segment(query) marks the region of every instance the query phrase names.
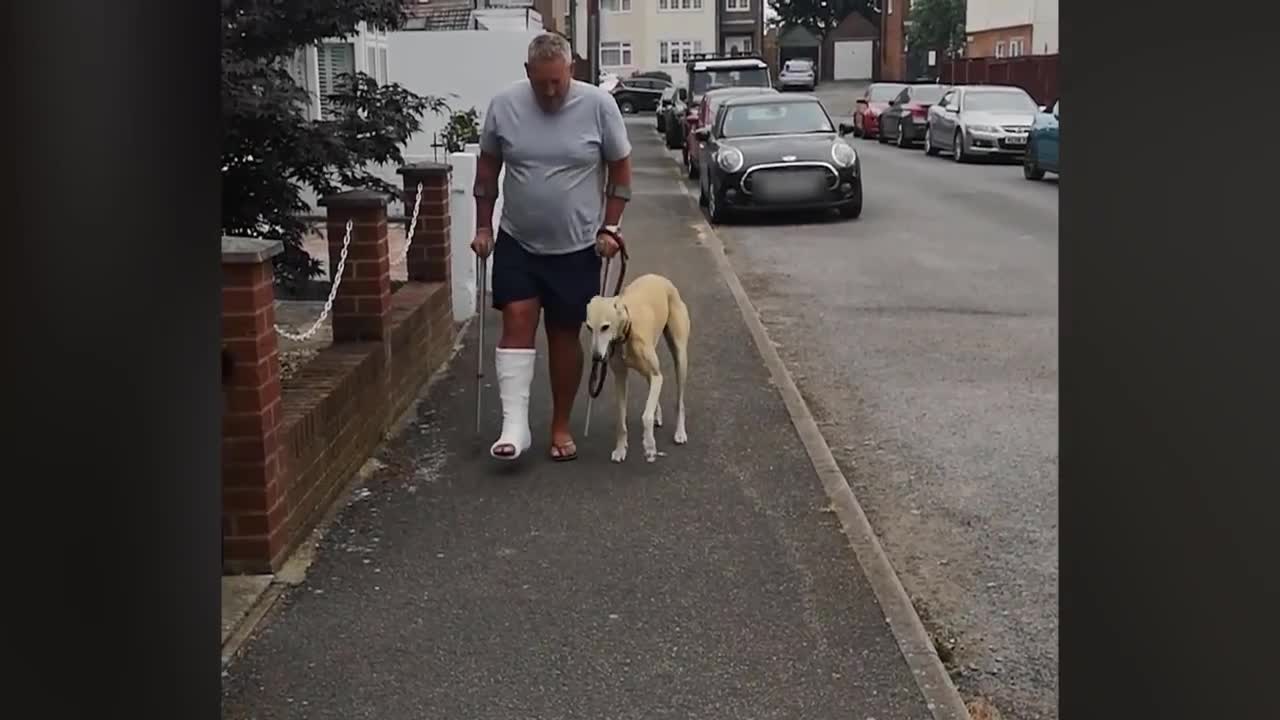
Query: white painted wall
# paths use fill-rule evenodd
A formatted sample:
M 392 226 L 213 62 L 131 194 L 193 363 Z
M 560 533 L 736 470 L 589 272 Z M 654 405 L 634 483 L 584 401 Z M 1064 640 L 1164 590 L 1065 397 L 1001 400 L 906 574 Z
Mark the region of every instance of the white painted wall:
M 1036 0 L 966 0 L 966 32 L 970 33 L 1013 26 L 1032 24 Z
M 1059 0 L 1035 0 L 1035 8 L 1033 18 L 1033 45 L 1030 49 L 1031 54 L 1037 55 L 1046 54 L 1057 54 L 1059 50 Z

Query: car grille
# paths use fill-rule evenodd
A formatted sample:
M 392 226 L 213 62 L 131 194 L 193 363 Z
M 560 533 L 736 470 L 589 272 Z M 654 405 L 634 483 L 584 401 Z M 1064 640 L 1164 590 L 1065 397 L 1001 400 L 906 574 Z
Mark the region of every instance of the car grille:
M 839 182 L 838 176 L 826 167 L 816 166 L 798 166 L 794 167 L 775 167 L 749 171 L 742 181 L 742 190 L 749 194 L 760 193 L 764 198 L 783 201 L 811 197 L 814 192 L 833 189 Z
M 1027 125 L 1005 125 L 1001 127 L 1006 132 L 1019 134 L 1029 132 L 1031 126 Z

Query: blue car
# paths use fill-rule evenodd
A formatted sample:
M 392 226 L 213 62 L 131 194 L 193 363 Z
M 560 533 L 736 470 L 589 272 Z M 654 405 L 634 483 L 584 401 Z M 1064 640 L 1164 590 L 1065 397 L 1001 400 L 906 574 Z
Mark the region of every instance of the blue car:
M 1041 180 L 1047 171 L 1060 175 L 1060 160 L 1059 101 L 1055 100 L 1048 112 L 1038 112 L 1033 121 L 1028 137 L 1028 142 L 1023 164 L 1024 176 L 1029 180 Z

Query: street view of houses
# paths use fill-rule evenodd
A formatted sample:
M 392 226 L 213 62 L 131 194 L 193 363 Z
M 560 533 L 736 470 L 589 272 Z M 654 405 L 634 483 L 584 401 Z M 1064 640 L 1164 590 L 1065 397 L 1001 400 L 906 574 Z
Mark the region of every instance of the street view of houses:
M 1058 717 L 1058 3 L 1054 0 L 283 0 L 269 13 L 257 2 L 229 0 L 224 7 L 224 331 L 229 409 L 224 425 L 223 715 L 226 719 L 791 718 L 1054 720 Z M 664 349 L 656 461 L 640 452 L 646 386 L 630 377 L 631 454 L 612 462 L 617 395 L 611 379 L 596 398 L 580 390 L 573 412 L 577 462 L 555 463 L 543 451 L 552 404 L 543 336 L 530 401 L 534 446 L 515 462 L 499 463 L 488 452 L 504 421 L 494 363 L 501 320 L 473 252 L 480 131 L 492 98 L 525 78 L 531 40 L 547 31 L 569 39 L 576 79 L 604 88 L 618 105 L 631 146 L 630 196 L 619 232 L 627 239 L 626 281 L 657 272 L 675 284 L 689 309 L 688 443 L 675 443 L 676 382 Z

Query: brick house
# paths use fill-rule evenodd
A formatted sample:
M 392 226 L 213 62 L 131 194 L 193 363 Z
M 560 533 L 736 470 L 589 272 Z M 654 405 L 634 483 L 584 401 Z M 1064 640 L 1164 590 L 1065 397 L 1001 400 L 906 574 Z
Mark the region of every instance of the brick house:
M 907 40 L 908 18 L 911 0 L 880 0 L 879 6 L 880 16 L 879 46 L 878 51 L 879 68 L 875 76 L 878 81 L 895 82 L 903 82 L 908 78 L 907 57 Z
M 1058 53 L 1058 0 L 966 0 L 966 34 L 965 57 L 994 57 L 999 58 L 1054 54 Z
M 872 80 L 875 76 L 876 58 L 880 32 L 874 23 L 858 12 L 852 12 L 823 38 L 820 59 L 820 80 Z
M 707 0 L 716 4 L 717 27 L 717 49 L 724 54 L 757 54 L 763 52 L 764 16 L 764 8 L 767 0 Z

